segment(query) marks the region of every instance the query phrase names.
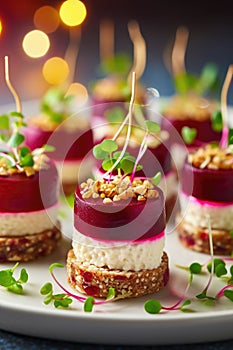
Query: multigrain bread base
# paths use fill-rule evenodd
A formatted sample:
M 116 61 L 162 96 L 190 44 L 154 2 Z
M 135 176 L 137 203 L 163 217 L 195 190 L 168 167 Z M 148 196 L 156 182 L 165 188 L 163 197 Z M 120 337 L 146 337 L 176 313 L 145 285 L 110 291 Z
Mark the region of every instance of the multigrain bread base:
M 104 267 L 100 268 L 93 265 L 86 266 L 77 264 L 73 250 L 74 249 L 70 249 L 67 258 L 67 264 L 68 282 L 73 288 L 82 293 L 95 297 L 105 298 L 108 294 L 109 288 L 114 288 L 115 292 L 115 296 L 121 296 L 124 298 L 132 298 L 157 292 L 167 284 L 169 276 L 169 261 L 166 252 L 163 253 L 161 264 L 157 268 L 149 270 L 142 270 L 137 272 L 131 271 L 126 271 L 110 269 Z
M 209 234 L 208 229 L 203 227 L 195 226 L 185 221 L 185 219 L 181 220 L 181 216 L 178 214 L 176 219 L 178 224 L 177 229 L 179 239 L 184 246 L 192 250 L 203 253 L 210 254 Z M 212 227 L 213 249 L 215 255 L 231 255 L 233 250 L 233 238 L 228 230 L 213 229 Z
M 7 236 L 0 236 L 0 262 L 11 262 L 17 261 L 25 262 L 35 260 L 41 257 L 49 255 L 56 247 L 61 239 L 60 223 L 58 221 L 57 225 L 52 228 L 39 233 L 33 235 L 17 236 L 5 237 Z

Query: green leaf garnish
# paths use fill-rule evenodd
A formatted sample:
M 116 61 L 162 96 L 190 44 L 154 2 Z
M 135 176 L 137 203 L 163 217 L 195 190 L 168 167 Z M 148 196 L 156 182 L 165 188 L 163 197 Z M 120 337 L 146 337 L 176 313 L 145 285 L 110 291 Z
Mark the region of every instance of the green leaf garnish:
M 108 139 L 104 140 L 103 140 L 100 145 L 102 150 L 105 152 L 111 153 L 117 150 L 118 149 L 118 145 L 116 141 L 110 140 L 106 140 Z
M 218 111 L 214 112 L 211 116 L 211 125 L 213 130 L 217 132 L 223 131 L 222 130 L 223 124 L 222 115 L 221 111 Z
M 106 296 L 106 300 L 109 300 L 114 298 L 115 296 L 115 289 L 113 288 L 109 288 L 107 298 Z
M 22 144 L 25 138 L 23 135 L 17 132 L 18 133 L 13 134 L 10 138 L 8 142 L 8 145 L 13 148 L 17 148 L 20 144 Z
M 190 272 L 193 274 L 200 274 L 202 270 L 202 265 L 197 262 L 195 262 L 191 264 L 189 268 L 190 268 Z
M 144 308 L 147 313 L 153 314 L 157 314 L 161 311 L 162 307 L 161 303 L 157 300 L 151 299 L 153 300 L 147 300 L 144 305 Z
M 161 128 L 159 124 L 150 120 L 146 120 L 145 122 L 148 132 L 153 133 L 157 133 L 162 130 L 161 129 Z
M 102 148 L 101 144 L 98 144 L 94 146 L 93 149 L 93 154 L 96 159 L 106 159 L 104 158 L 108 157 L 108 152 L 104 151 Z
M 26 126 L 22 113 L 12 111 L 7 115 L 0 115 L 0 129 L 3 128 L 4 132 L 0 134 L 0 138 L 4 143 L 4 152 L 1 152 L 1 158 L 5 158 L 5 164 L 9 169 L 13 167 L 17 169 L 21 172 L 27 167 L 34 167 L 34 155 L 42 155 L 45 151 L 46 145 L 39 149 L 36 149 L 32 151 L 26 146 L 22 145 L 25 139 L 24 135 L 21 133 L 20 129 L 24 126 Z
M 20 283 L 26 283 L 28 280 L 28 274 L 25 268 L 21 269 L 19 280 Z
M 225 290 L 224 293 L 225 298 L 226 297 L 233 302 L 233 291 L 231 290 Z
M 113 165 L 115 161 L 114 159 L 106 159 L 102 162 L 102 166 L 103 170 L 108 171 Z
M 187 308 L 187 306 L 191 304 L 191 301 L 190 300 L 186 300 L 181 304 L 180 309 L 180 311 L 186 313 L 190 312 L 194 312 L 194 310 L 190 308 Z
M 105 111 L 104 115 L 110 124 L 111 123 L 121 123 L 124 119 L 125 113 L 123 109 L 119 107 L 115 107 L 115 108 L 110 109 L 106 111 Z
M 158 186 L 161 180 L 162 176 L 161 172 L 159 172 L 152 178 L 151 179 L 152 183 L 157 186 Z
M 70 115 L 71 111 L 70 103 L 74 97 L 74 95 L 67 95 L 66 97 L 66 93 L 61 89 L 57 87 L 53 87 L 49 89 L 48 90 L 43 97 L 40 107 L 41 112 L 42 112 L 49 117 L 51 121 L 59 124 L 62 122 Z
M 24 119 L 24 117 L 22 113 L 20 112 L 15 111 L 11 111 L 10 114 L 12 116 L 14 116 L 21 119 Z
M 218 265 L 222 265 L 225 266 L 225 262 L 221 259 L 217 258 L 215 258 L 213 262 L 214 264 L 214 273 L 216 273 L 216 269 Z M 207 268 L 209 272 L 211 272 L 212 264 L 211 262 L 207 264 Z
M 94 304 L 94 298 L 90 296 L 88 297 L 87 298 L 84 304 L 84 311 L 87 312 L 92 312 Z
M 13 274 L 11 269 L 7 270 L 4 270 L 0 271 L 0 285 L 4 287 L 9 287 L 11 285 L 13 280 L 12 276 Z
M 120 165 L 120 167 L 123 171 L 125 175 L 127 174 L 131 174 L 134 168 L 135 161 L 135 157 L 134 159 L 127 158 L 125 157 L 121 160 Z
M 196 129 L 185 126 L 181 129 L 181 134 L 186 144 L 192 144 L 195 139 L 197 134 L 197 130 Z
M 6 115 L 1 115 L 0 118 L 0 129 L 9 130 L 10 128 L 10 124 L 9 117 Z
M 49 282 L 46 283 L 41 287 L 40 292 L 41 295 L 46 295 L 52 292 L 53 288 L 51 283 Z
M 17 280 L 14 276 L 14 273 L 19 263 L 16 263 L 11 269 L 1 270 L 0 273 L 0 286 L 4 287 L 10 292 L 17 294 L 22 294 L 23 292 L 23 287 L 22 285 L 28 281 L 28 274 L 25 268 L 21 269 L 20 274 L 20 276 Z
M 218 70 L 216 65 L 212 63 L 207 63 L 203 68 L 199 76 L 195 74 L 193 74 L 186 72 L 175 76 L 174 81 L 175 88 L 178 92 L 182 94 L 186 94 L 192 92 L 202 96 L 215 89 L 218 81 Z
M 113 56 L 101 62 L 100 69 L 103 74 L 110 75 L 116 75 L 114 74 L 124 77 L 126 77 L 129 72 L 130 68 L 132 64 L 129 55 L 128 55 L 124 53 L 118 53 Z
M 209 63 L 205 65 L 202 70 L 199 78 L 196 85 L 196 90 L 200 95 L 204 95 L 204 94 L 215 86 L 217 81 L 218 75 L 218 69 L 216 65 L 212 63 Z
M 188 92 L 196 89 L 197 82 L 197 78 L 195 75 L 187 73 L 183 73 L 183 74 L 176 75 L 174 79 L 175 89 L 182 94 L 184 94 L 188 93 Z
M 34 160 L 32 155 L 30 154 L 25 155 L 27 156 L 21 157 L 19 164 L 20 166 L 25 167 L 29 167 L 34 165 Z
M 47 282 L 41 287 L 40 292 L 41 295 L 45 296 L 44 300 L 44 304 L 47 305 L 53 302 L 55 308 L 68 308 L 71 303 L 72 303 L 72 299 L 66 294 L 65 293 L 55 294 L 53 292 L 53 287 L 51 283 L 49 282 Z M 57 268 L 57 264 L 52 264 L 55 265 L 56 265 Z

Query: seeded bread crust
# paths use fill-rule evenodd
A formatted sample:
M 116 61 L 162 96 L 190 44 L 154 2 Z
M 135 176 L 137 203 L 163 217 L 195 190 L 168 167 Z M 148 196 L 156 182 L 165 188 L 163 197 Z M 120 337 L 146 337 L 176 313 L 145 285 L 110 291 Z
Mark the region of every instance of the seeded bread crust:
M 39 258 L 50 254 L 55 248 L 58 244 L 62 237 L 60 229 L 60 223 L 58 222 L 56 226 L 51 229 L 33 235 L 17 236 L 6 237 L 2 236 L 0 238 L 0 262 L 10 262 L 17 261 L 25 262 L 35 260 Z
M 184 246 L 192 250 L 197 251 L 203 253 L 210 254 L 209 237 L 208 228 L 203 228 L 199 226 L 194 226 L 189 223 L 184 219 L 182 221 L 179 213 L 176 219 L 178 224 L 177 229 L 179 239 Z M 231 255 L 233 248 L 233 238 L 230 234 L 230 230 L 220 230 L 212 229 L 213 244 L 214 254 L 217 255 Z
M 68 283 L 79 292 L 96 297 L 104 298 L 107 296 L 109 288 L 114 288 L 116 296 L 121 296 L 125 298 L 130 298 L 150 294 L 158 291 L 167 284 L 169 276 L 169 263 L 167 254 L 164 251 L 160 266 L 154 269 L 148 270 L 142 270 L 137 272 L 117 270 L 105 268 L 99 268 L 93 265 L 86 266 L 77 264 L 73 250 L 74 249 L 70 249 L 67 258 L 67 263 Z

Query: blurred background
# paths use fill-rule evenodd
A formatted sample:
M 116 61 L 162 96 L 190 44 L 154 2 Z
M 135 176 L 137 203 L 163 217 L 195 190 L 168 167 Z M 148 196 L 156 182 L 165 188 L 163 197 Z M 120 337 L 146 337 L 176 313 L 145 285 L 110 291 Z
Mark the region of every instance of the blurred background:
M 166 66 L 164 59 L 164 54 L 167 48 L 174 40 L 176 31 L 179 26 L 185 26 L 189 31 L 189 35 L 185 61 L 187 71 L 199 74 L 205 63 L 212 62 L 218 65 L 220 82 L 223 83 L 228 67 L 233 61 L 233 25 L 231 5 L 232 1 L 223 0 L 215 4 L 210 1 L 200 0 L 190 1 L 161 1 L 149 0 L 139 1 L 83 0 L 87 11 L 86 17 L 83 23 L 79 25 L 79 32 L 77 36 L 77 45 L 78 49 L 74 75 L 74 80 L 88 87 L 90 82 L 100 77 L 97 67 L 100 62 L 99 37 L 99 30 L 101 21 L 108 19 L 112 20 L 114 24 L 114 52 L 126 52 L 133 57 L 133 44 L 129 37 L 128 26 L 129 21 L 136 20 L 146 43 L 146 66 L 141 78 L 145 86 L 156 88 L 162 96 L 172 95 L 174 89 L 172 77 Z M 35 13 L 41 6 L 52 6 L 57 12 L 64 1 L 58 0 L 8 0 L 0 2 L 0 50 L 1 54 L 0 61 L 0 101 L 1 105 L 13 102 L 13 98 L 5 84 L 4 73 L 4 55 L 9 57 L 10 78 L 22 101 L 27 101 L 40 98 L 46 89 L 51 85 L 45 78 L 42 72 L 45 62 L 55 56 L 64 58 L 70 43 L 70 28 L 55 16 L 54 31 L 47 33 L 50 45 L 47 51 L 43 56 L 35 58 L 29 56 L 21 46 L 26 34 L 39 26 L 35 24 Z M 233 104 L 233 87 L 229 91 L 229 103 Z M 52 15 L 47 14 L 45 22 L 50 23 Z

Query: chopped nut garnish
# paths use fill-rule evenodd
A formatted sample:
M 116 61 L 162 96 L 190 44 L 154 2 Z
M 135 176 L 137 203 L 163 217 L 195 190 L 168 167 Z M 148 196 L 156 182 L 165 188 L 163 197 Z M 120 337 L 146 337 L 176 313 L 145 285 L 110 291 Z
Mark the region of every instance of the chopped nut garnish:
M 42 154 L 34 157 L 34 165 L 32 166 L 16 167 L 9 167 L 9 165 L 5 157 L 0 158 L 0 176 L 10 176 L 16 174 L 24 173 L 29 177 L 33 175 L 37 172 L 43 168 L 46 168 L 47 164 L 48 157 L 44 154 Z
M 165 108 L 163 110 L 163 114 L 169 116 L 170 119 L 177 120 L 186 120 L 188 119 L 200 121 L 204 121 L 210 119 L 211 115 L 218 109 L 218 105 L 215 101 L 211 100 L 207 100 L 193 94 L 188 95 L 174 95 L 169 104 L 167 103 Z
M 129 175 L 123 178 L 123 180 L 121 176 L 116 176 L 111 180 L 95 180 L 89 179 L 84 182 L 80 185 L 82 197 L 85 199 L 91 197 L 95 199 L 99 198 L 103 199 L 103 203 L 106 204 L 122 200 L 127 200 L 131 198 L 135 198 L 139 201 L 144 201 L 148 199 L 156 198 L 159 196 L 159 192 L 155 188 L 151 181 L 148 179 L 143 180 L 141 179 L 134 179 L 132 183 L 131 183 Z
M 218 146 L 209 144 L 207 146 L 199 148 L 193 153 L 188 156 L 188 162 L 191 164 L 195 167 L 202 169 L 206 168 L 209 169 L 233 169 L 233 150 L 232 145 L 228 146 L 228 147 L 223 149 Z

